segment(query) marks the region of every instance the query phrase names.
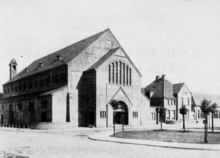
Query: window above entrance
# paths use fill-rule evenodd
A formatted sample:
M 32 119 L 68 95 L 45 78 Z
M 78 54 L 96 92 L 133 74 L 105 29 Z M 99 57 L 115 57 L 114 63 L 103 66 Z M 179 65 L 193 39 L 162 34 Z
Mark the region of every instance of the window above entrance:
M 127 66 L 124 62 L 120 61 L 115 61 L 108 65 L 109 79 L 109 83 L 113 84 L 126 85 L 132 85 L 132 70 L 128 64 Z

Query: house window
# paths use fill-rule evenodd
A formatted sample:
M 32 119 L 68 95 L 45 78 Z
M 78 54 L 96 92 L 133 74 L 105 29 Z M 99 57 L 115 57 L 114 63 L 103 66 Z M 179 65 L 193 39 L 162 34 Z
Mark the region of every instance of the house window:
M 187 95 L 187 92 L 183 92 L 183 95 Z
M 191 99 L 187 98 L 188 107 L 190 104 L 190 100 Z
M 198 110 L 198 118 L 200 118 L 200 110 Z
M 184 105 L 184 100 L 185 99 L 181 98 L 181 104 Z
M 172 118 L 174 121 L 175 117 L 175 110 L 172 110 Z
M 167 110 L 166 113 L 167 119 L 170 119 L 170 110 Z
M 106 111 L 100 111 L 100 118 L 106 118 Z
M 153 112 L 151 113 L 152 117 L 152 120 L 156 120 L 155 113 Z
M 218 118 L 218 110 L 215 110 L 214 114 L 214 118 Z
M 167 102 L 169 106 L 169 99 L 167 99 Z
M 133 118 L 138 118 L 138 112 L 137 111 L 133 111 Z
M 202 111 L 201 114 L 201 118 L 205 118 L 205 115 Z

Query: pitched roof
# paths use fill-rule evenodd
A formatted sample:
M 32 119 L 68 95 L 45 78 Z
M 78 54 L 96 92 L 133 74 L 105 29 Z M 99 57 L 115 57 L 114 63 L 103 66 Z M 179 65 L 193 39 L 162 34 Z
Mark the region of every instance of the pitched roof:
M 175 94 L 179 93 L 179 92 L 185 83 L 179 83 L 177 84 L 173 84 L 173 94 Z
M 62 49 L 53 53 L 43 57 L 33 62 L 23 70 L 5 84 L 7 84 L 26 77 L 52 68 L 66 64 L 73 60 L 75 58 L 83 51 L 94 42 L 107 31 L 110 29 L 108 29 L 89 37 L 76 43 Z M 57 56 L 61 56 L 63 58 L 60 60 L 58 60 Z M 44 64 L 40 68 L 39 63 L 40 63 Z M 26 68 L 29 71 L 25 71 Z
M 154 93 L 151 98 L 174 98 L 173 93 L 173 87 L 172 82 L 171 84 L 168 80 L 160 78 L 159 80 L 155 81 L 154 81 L 146 87 L 144 89 L 145 92 L 148 92 L 153 91 Z M 164 92 L 163 90 L 164 87 Z
M 213 103 L 215 103 L 219 106 L 217 107 L 220 107 L 220 95 L 214 95 L 208 94 L 198 93 L 194 93 L 193 91 L 192 95 L 194 100 L 194 103 L 197 105 L 201 105 L 202 100 L 205 99 L 209 100 Z
M 110 50 L 103 56 L 95 63 L 87 70 L 90 70 L 95 69 L 102 65 L 106 60 L 119 50 L 119 49 L 123 51 L 125 55 L 130 62 L 138 73 L 139 73 L 140 76 L 142 76 L 141 74 L 134 64 L 128 56 L 122 47 L 118 47 Z
M 109 50 L 104 56 L 103 56 L 95 63 L 87 70 L 96 69 L 97 68 L 101 65 L 111 56 L 118 50 L 121 48 L 116 48 L 114 49 Z

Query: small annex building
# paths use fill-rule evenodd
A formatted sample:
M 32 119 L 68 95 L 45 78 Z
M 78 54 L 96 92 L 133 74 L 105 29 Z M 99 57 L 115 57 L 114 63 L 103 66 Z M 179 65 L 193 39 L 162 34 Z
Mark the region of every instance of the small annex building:
M 18 64 L 14 58 L 9 64 L 10 70 L 10 80 L 3 85 L 3 98 L 1 101 L 2 110 L 1 117 L 1 125 L 9 127 L 28 127 L 38 129 L 69 128 L 81 126 L 109 127 L 113 125 L 113 117 L 118 125 L 122 123 L 122 113 L 117 113 L 114 117 L 112 108 L 109 102 L 116 99 L 124 110 L 124 120 L 126 125 L 133 126 L 138 126 L 147 124 L 150 117 L 147 113 L 149 106 L 149 100 L 141 92 L 141 74 L 122 47 L 109 29 L 108 29 L 78 42 L 60 50 L 48 55 L 34 61 L 21 72 L 17 73 L 17 68 Z
M 205 99 L 211 101 L 211 105 L 212 103 L 216 103 L 217 105 L 217 107 L 214 114 L 214 122 L 216 125 L 220 125 L 220 96 L 218 95 L 206 94 L 202 93 L 198 93 L 192 92 L 192 104 L 195 110 L 195 117 L 198 122 L 202 123 L 202 122 L 205 118 L 205 116 L 201 110 L 200 106 L 201 106 L 202 101 Z M 211 115 L 209 115 L 208 120 L 209 126 L 211 122 Z

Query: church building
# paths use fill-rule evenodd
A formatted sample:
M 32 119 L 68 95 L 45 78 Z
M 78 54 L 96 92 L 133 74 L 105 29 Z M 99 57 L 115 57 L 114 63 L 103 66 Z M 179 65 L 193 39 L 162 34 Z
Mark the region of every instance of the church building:
M 118 124 L 122 124 L 122 120 L 127 126 L 136 126 L 145 125 L 150 118 L 147 112 L 150 106 L 149 99 L 142 94 L 141 89 L 141 74 L 117 40 L 109 29 L 94 35 L 53 53 L 36 60 L 19 73 L 17 73 L 17 68 L 18 64 L 14 58 L 9 64 L 10 76 L 10 80 L 3 85 L 3 98 L 1 101 L 1 125 L 9 127 L 31 128 L 38 129 L 56 129 L 78 127 L 86 127 L 90 126 L 99 127 L 111 127 L 113 124 L 113 120 Z M 114 110 L 110 104 L 112 100 L 116 100 L 119 104 L 118 109 Z

